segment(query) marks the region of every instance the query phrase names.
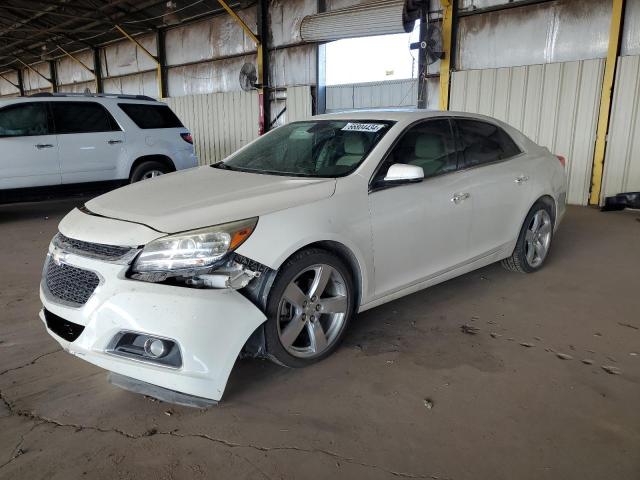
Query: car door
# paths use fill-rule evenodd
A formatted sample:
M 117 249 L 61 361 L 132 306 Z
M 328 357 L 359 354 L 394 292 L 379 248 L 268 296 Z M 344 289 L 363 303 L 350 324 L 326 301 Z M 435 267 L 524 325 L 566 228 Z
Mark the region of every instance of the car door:
M 454 120 L 461 168 L 465 170 L 468 184 L 468 190 L 473 208 L 471 224 L 471 237 L 469 249 L 472 258 L 480 257 L 491 254 L 504 247 L 517 238 L 530 198 L 532 169 L 527 157 L 509 135 L 498 125 L 480 120 L 459 118 Z
M 13 104 L 0 109 L 0 189 L 9 189 L 55 185 L 59 185 L 61 181 L 58 153 L 58 145 L 56 137 L 51 131 L 51 124 L 46 102 L 29 102 Z
M 467 260 L 468 255 L 469 225 L 471 209 L 463 179 L 458 171 L 452 128 L 449 119 L 439 118 L 420 122 L 407 129 L 387 155 L 372 179 L 369 199 L 375 267 L 375 296 L 382 296 L 448 271 Z M 390 165 L 396 162 L 421 166 L 426 174 L 422 182 L 394 186 L 385 184 L 383 179 Z
M 85 101 L 56 101 L 50 103 L 59 144 L 62 184 L 116 180 L 116 170 L 121 158 L 125 157 L 125 137 L 120 127 L 106 109 L 99 102 Z

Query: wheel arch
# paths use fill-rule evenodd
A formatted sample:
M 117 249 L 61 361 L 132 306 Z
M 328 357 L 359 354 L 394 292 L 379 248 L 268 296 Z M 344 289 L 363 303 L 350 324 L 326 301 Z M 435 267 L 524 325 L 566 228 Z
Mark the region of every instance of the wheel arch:
M 145 162 L 150 161 L 156 161 L 161 163 L 172 171 L 176 171 L 175 165 L 172 159 L 166 155 L 158 154 L 152 154 L 150 155 L 144 155 L 139 157 L 134 161 L 129 170 L 129 179 L 131 179 L 133 173 L 138 166 Z

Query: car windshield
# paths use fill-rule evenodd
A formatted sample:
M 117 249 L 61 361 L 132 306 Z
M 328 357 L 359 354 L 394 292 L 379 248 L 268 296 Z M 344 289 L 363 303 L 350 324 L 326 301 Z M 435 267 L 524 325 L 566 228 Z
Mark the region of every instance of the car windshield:
M 278 128 L 227 159 L 222 163 L 212 165 L 216 168 L 277 175 L 313 177 L 334 177 L 345 176 L 356 169 L 390 128 L 392 122 L 386 121 L 350 120 L 320 120 L 314 121 L 295 122 Z

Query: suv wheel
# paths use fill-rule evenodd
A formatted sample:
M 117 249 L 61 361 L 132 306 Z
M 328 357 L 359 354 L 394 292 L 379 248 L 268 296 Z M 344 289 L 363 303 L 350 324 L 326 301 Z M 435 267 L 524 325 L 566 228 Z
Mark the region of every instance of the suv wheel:
M 131 184 L 139 181 L 148 179 L 153 178 L 157 176 L 162 175 L 171 171 L 166 165 L 160 162 L 156 161 L 146 161 L 135 167 L 131 175 Z
M 328 356 L 336 349 L 343 337 L 355 309 L 354 287 L 351 272 L 339 258 L 328 252 L 320 249 L 308 249 L 298 253 L 285 263 L 278 274 L 271 289 L 267 303 L 267 312 L 268 320 L 265 326 L 266 347 L 270 358 L 277 363 L 290 367 L 302 367 L 316 362 Z

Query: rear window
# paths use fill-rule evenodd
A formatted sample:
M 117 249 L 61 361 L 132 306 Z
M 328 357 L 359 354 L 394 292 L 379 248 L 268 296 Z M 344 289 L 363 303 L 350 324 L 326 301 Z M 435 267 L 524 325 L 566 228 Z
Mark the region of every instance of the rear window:
M 171 110 L 168 106 L 160 105 L 152 105 L 128 103 L 120 103 L 119 106 L 131 119 L 140 129 L 183 128 L 183 125 L 176 115 Z
M 57 134 L 92 133 L 99 132 L 119 131 L 120 130 L 115 121 L 102 105 L 95 102 L 51 102 L 51 106 L 53 114 L 56 131 Z

